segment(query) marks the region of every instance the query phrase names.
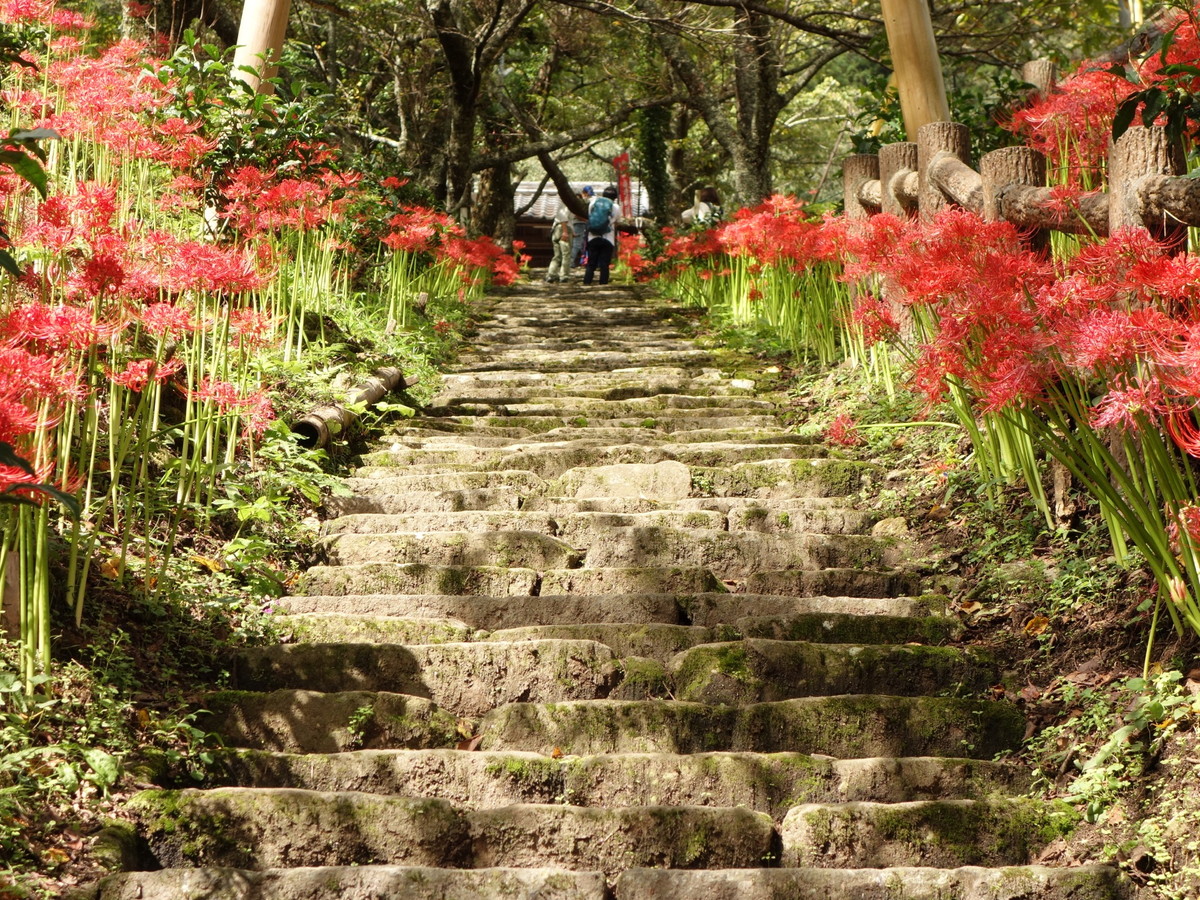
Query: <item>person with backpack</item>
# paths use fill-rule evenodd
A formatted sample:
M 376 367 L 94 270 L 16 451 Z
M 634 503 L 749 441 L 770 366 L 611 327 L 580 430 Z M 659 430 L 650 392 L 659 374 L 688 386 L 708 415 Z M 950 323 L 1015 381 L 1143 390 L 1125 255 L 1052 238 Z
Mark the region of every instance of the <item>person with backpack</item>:
M 621 207 L 616 201 L 618 192 L 615 186 L 609 185 L 602 192 L 600 197 L 593 198 L 589 205 L 589 212 L 587 226 L 587 263 L 583 280 L 584 285 L 592 284 L 595 273 L 599 271 L 598 284 L 603 285 L 608 284 L 611 261 L 616 247 L 616 227 L 621 217 Z
M 559 282 L 567 282 L 571 265 L 571 253 L 573 241 L 573 229 L 570 222 L 570 214 L 566 206 L 560 206 L 555 214 L 551 227 L 552 260 L 549 265 L 545 279 L 546 283 Z

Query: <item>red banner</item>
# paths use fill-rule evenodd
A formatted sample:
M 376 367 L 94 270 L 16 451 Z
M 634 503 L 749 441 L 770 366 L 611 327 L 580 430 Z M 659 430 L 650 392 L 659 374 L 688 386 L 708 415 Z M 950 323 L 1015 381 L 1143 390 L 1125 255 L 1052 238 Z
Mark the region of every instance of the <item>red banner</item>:
M 632 218 L 634 214 L 632 202 L 631 182 L 629 172 L 630 157 L 627 151 L 612 159 L 612 163 L 616 172 L 619 201 L 621 205 L 623 216 L 627 218 Z

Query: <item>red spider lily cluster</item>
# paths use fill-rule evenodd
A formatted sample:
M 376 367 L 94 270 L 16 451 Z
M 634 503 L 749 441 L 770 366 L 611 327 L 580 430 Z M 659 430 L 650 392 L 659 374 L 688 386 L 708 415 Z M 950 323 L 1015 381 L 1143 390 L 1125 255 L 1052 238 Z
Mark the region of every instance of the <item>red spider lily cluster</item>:
M 262 299 L 295 250 L 295 235 L 318 232 L 323 249 L 345 253 L 371 231 L 369 223 L 353 221 L 352 210 L 370 196 L 404 186 L 399 177 L 368 186 L 360 173 L 342 168 L 335 152 L 323 144 L 293 144 L 289 160 L 218 171 L 211 160 L 218 136 L 206 133 L 206 122 L 162 114 L 178 85 L 144 44 L 126 39 L 94 53 L 86 52 L 83 37 L 92 23 L 45 0 L 0 0 L 0 24 L 49 26 L 53 38 L 30 56 L 37 69 L 13 68 L 1 97 L 28 125 L 54 129 L 70 148 L 86 147 L 87 161 L 71 169 L 95 173 L 89 181 L 52 182 L 52 194 L 41 203 L 25 182 L 6 172 L 0 175 L 0 193 L 17 212 L 7 226 L 15 247 L 28 260 L 23 277 L 9 281 L 0 308 L 0 438 L 39 464 L 38 481 L 53 477 L 53 428 L 63 415 L 103 401 L 117 388 L 135 397 L 155 388 L 240 422 L 248 435 L 260 435 L 273 416 L 269 399 L 244 373 L 231 373 L 228 362 L 264 350 L 277 340 L 280 312 Z M 422 254 L 423 263 L 458 271 L 468 285 L 512 282 L 521 262 L 487 238 L 469 239 L 453 220 L 426 208 L 396 211 L 381 242 L 392 251 Z M 132 190 L 120 180 L 137 165 L 159 194 L 147 197 L 145 181 Z M 26 472 L 0 470 L 0 487 L 32 480 Z M 216 196 L 215 211 L 202 218 L 207 199 Z M 205 347 L 214 368 L 194 351 Z
M 1125 70 L 1136 82 L 1113 70 L 1112 64 L 1087 61 L 1080 63 L 1072 74 L 1058 83 L 1049 95 L 1016 112 L 1008 124 L 1011 130 L 1024 138 L 1028 145 L 1044 153 L 1065 184 L 1075 189 L 1100 187 L 1115 113 L 1122 100 L 1143 87 L 1164 85 L 1169 82 L 1179 89 L 1200 92 L 1200 77 L 1181 77 L 1164 71 L 1167 67 L 1180 64 L 1195 65 L 1200 56 L 1200 38 L 1193 18 L 1181 12 L 1164 24 L 1172 34 L 1166 52 L 1152 54 L 1140 63 L 1130 61 Z
M 1025 249 L 1015 228 L 1005 223 L 985 223 L 965 211 L 945 211 L 925 225 L 880 215 L 845 230 L 846 276 L 883 275 L 891 302 L 932 311 L 931 324 L 915 354 L 913 383 L 932 400 L 941 399 L 951 381 L 968 387 L 985 412 L 1042 402 L 1050 386 L 1067 378 L 1095 384 L 1102 393 L 1094 406 L 1094 426 L 1182 428 L 1200 396 L 1200 260 L 1173 255 L 1143 232 L 1128 232 L 1085 246 L 1074 258 L 1058 263 Z M 854 320 L 869 323 L 868 339 L 886 338 L 895 332 L 894 314 L 877 298 L 867 293 L 859 299 Z M 1181 440 L 1188 452 L 1199 449 Z
M 807 269 L 816 263 L 836 261 L 839 220 L 831 218 L 823 221 L 808 213 L 803 202 L 789 196 L 774 195 L 755 207 L 738 210 L 730 220 L 713 227 L 678 233 L 668 229 L 664 231 L 667 242 L 664 254 L 665 263 L 653 267 L 642 262 L 634 270 L 646 277 L 677 272 L 683 268 L 699 268 L 708 272 L 708 277 L 720 273 L 728 257 L 748 259 L 754 267 L 784 266 L 798 270 Z
M 411 207 L 394 215 L 387 220 L 389 230 L 381 239 L 383 244 L 396 252 L 420 256 L 427 255 L 433 260 L 444 259 L 460 269 L 464 281 L 470 283 L 476 280 L 479 272 L 488 272 L 493 284 L 508 285 L 514 282 L 526 257 L 518 258 L 506 252 L 488 237 L 469 239 L 460 225 L 446 214 L 424 207 Z M 385 179 L 385 186 L 402 186 L 403 182 L 398 179 Z M 523 248 L 515 246 L 517 253 Z M 395 185 L 386 185 L 390 180 Z

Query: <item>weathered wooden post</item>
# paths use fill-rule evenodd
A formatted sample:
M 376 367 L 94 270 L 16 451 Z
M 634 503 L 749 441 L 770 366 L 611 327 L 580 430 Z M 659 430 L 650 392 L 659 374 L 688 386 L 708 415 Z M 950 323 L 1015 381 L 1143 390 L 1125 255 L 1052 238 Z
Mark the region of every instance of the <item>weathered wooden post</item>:
M 927 0 L 880 0 L 906 132 L 910 140 L 917 135 L 921 127 L 931 122 L 948 121 L 950 117 L 942 73 Z
M 922 126 L 917 133 L 918 155 L 918 169 L 920 182 L 919 211 L 922 219 L 929 220 L 939 211 L 950 205 L 950 201 L 930 176 L 930 166 L 939 154 L 945 153 L 965 166 L 970 164 L 970 136 L 968 126 L 944 121 L 937 121 Z
M 245 0 L 241 17 L 234 59 L 235 72 L 234 77 L 243 81 L 248 87 L 261 93 L 272 93 L 273 87 L 269 79 L 275 76 L 283 45 L 290 8 L 290 0 Z M 242 66 L 252 68 L 254 73 L 241 71 Z
M 864 154 L 854 154 L 844 159 L 843 170 L 844 204 L 847 217 L 853 219 L 864 219 L 880 209 L 879 195 L 863 190 L 870 183 L 879 184 L 880 167 L 879 156 Z
M 881 147 L 879 155 L 882 211 L 898 216 L 906 216 L 916 212 L 919 192 L 918 173 L 918 148 L 916 142 L 898 142 Z
M 983 156 L 980 162 L 980 172 L 983 189 L 983 217 L 987 222 L 1005 221 L 1003 190 L 1011 185 L 1020 185 L 1041 189 L 1046 183 L 1046 158 L 1041 152 L 1025 147 L 1010 147 L 994 151 Z M 1035 250 L 1045 250 L 1048 245 L 1048 231 L 1044 228 L 1030 228 L 1026 233 L 1029 244 Z
M 1049 95 L 1054 88 L 1057 78 L 1057 71 L 1054 62 L 1048 59 L 1043 58 L 1029 61 L 1023 64 L 1021 70 L 1021 78 L 1027 83 L 1033 86 L 1031 99 L 1043 99 Z
M 1130 128 L 1110 147 L 1108 163 L 1109 195 L 1109 229 L 1111 235 L 1120 229 L 1147 229 L 1156 239 L 1166 243 L 1175 253 L 1186 249 L 1187 235 L 1186 222 L 1162 209 L 1160 205 L 1147 203 L 1143 195 L 1147 184 L 1161 183 L 1161 176 L 1177 176 L 1186 173 L 1186 163 L 1181 146 L 1169 139 L 1164 128 L 1156 126 L 1135 126 Z

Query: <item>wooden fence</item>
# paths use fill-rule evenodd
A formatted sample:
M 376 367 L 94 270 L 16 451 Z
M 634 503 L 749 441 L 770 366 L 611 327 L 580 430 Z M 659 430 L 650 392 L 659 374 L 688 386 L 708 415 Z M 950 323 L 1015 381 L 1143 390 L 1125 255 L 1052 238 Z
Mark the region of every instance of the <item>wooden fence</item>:
M 927 220 L 951 204 L 975 212 L 988 221 L 1007 220 L 1025 232 L 1034 246 L 1044 246 L 1048 230 L 1104 236 L 1121 229 L 1142 228 L 1173 247 L 1186 248 L 1186 227 L 1200 225 L 1200 178 L 1188 178 L 1182 149 L 1169 142 L 1163 127 L 1132 126 L 1109 148 L 1107 164 L 1108 191 L 1087 192 L 1065 204 L 1057 203 L 1046 183 L 1047 165 L 1043 153 L 1026 147 L 1008 147 L 983 155 L 976 170 L 971 161 L 969 131 L 963 124 L 937 121 L 920 127 L 916 142 L 899 142 L 882 147 L 878 155 L 853 154 L 843 162 L 845 210 L 850 218 L 866 218 L 880 211 Z

